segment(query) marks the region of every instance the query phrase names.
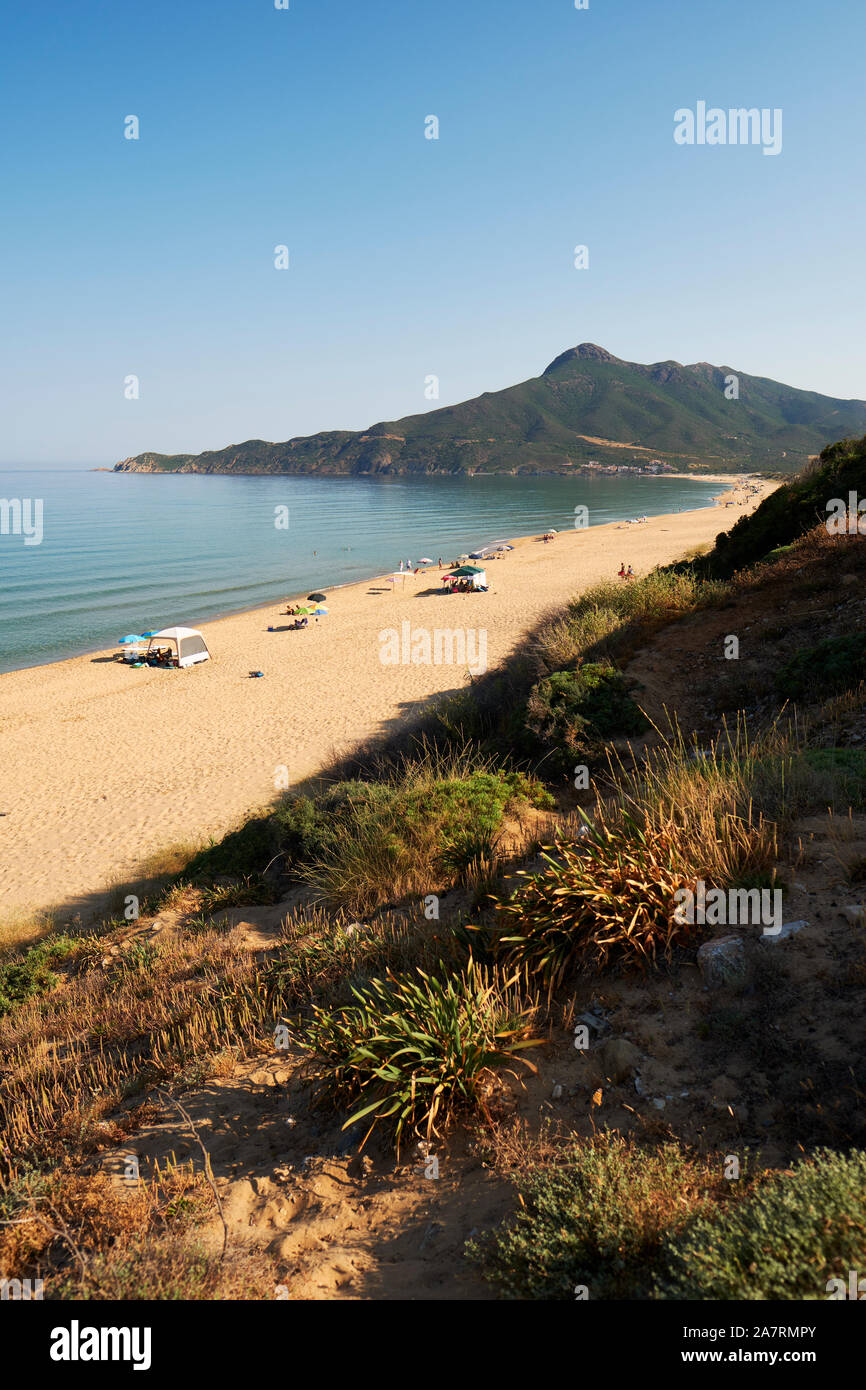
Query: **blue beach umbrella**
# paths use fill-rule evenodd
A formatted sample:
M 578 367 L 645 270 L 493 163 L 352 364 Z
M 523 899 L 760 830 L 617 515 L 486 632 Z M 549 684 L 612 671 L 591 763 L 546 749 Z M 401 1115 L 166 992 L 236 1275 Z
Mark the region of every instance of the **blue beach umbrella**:
M 143 640 L 143 635 L 129 634 L 118 640 L 118 645 L 123 645 L 136 643 Z

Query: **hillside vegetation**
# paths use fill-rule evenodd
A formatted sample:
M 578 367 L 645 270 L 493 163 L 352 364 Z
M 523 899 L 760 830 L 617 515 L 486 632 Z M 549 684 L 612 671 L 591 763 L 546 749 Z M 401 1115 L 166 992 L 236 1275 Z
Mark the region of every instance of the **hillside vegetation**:
M 265 1298 L 417 1297 L 546 1299 L 821 1299 L 866 1258 L 866 534 L 826 530 L 827 502 L 866 492 L 866 438 L 839 443 L 703 555 L 627 584 L 601 584 L 575 597 L 503 666 L 426 711 L 412 730 L 356 752 L 303 795 L 294 792 L 142 893 L 141 919 L 67 924 L 0 968 L 0 1275 L 45 1277 L 46 1297 Z M 783 931 L 765 936 L 759 923 L 683 919 L 679 894 L 699 887 L 752 902 L 779 891 Z M 122 1177 L 132 1152 L 141 1176 Z
M 864 448 L 862 439 L 845 439 L 828 446 L 797 476 L 765 498 L 754 512 L 741 518 L 730 531 L 719 536 L 712 552 L 691 562 L 691 570 L 702 575 L 727 578 L 737 570 L 770 556 L 774 558 L 781 550 L 813 528 L 837 516 L 839 503 L 847 510 L 851 492 L 862 501 L 866 492 L 863 481 Z M 866 507 L 861 515 L 866 526 Z

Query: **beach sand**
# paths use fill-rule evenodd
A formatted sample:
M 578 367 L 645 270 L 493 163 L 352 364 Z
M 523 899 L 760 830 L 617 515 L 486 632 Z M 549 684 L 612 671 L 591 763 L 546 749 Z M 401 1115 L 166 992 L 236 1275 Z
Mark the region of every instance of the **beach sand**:
M 328 590 L 330 615 L 301 632 L 266 630 L 290 622 L 272 605 L 201 625 L 214 659 L 184 671 L 128 668 L 107 651 L 0 676 L 0 917 L 58 905 L 91 908 L 109 887 L 133 881 L 148 857 L 175 844 L 200 844 L 229 830 L 251 809 L 272 802 L 279 768 L 287 768 L 290 786 L 315 773 L 330 760 L 415 715 L 420 700 L 467 685 L 467 671 L 455 665 L 382 665 L 379 632 L 409 622 L 412 628 L 486 630 L 488 668 L 499 664 L 528 630 L 590 584 L 615 577 L 621 561 L 641 574 L 717 537 L 777 485 L 761 482 L 757 498 L 737 490 L 737 504 L 655 517 L 640 526 L 618 523 L 560 534 L 548 545 L 533 537 L 515 540 L 515 551 L 488 564 L 489 593 L 443 596 L 437 568 L 393 585 L 375 580 Z M 178 622 L 195 625 L 195 614 L 178 614 Z

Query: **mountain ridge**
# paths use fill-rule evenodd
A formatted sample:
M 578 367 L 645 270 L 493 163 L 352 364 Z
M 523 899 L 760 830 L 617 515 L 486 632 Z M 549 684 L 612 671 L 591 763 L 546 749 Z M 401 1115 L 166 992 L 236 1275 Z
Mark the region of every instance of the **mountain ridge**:
M 623 451 L 651 452 L 672 467 L 718 471 L 795 471 L 831 439 L 866 433 L 866 401 L 833 398 L 706 362 L 683 364 L 672 359 L 649 364 L 630 363 L 587 341 L 556 356 L 538 377 L 452 405 L 371 425 L 365 431 L 332 430 L 275 443 L 258 439 L 196 454 L 143 453 L 118 462 L 112 471 L 264 474 L 379 475 L 565 474 L 590 463 L 629 466 Z M 736 381 L 737 398 L 726 396 Z

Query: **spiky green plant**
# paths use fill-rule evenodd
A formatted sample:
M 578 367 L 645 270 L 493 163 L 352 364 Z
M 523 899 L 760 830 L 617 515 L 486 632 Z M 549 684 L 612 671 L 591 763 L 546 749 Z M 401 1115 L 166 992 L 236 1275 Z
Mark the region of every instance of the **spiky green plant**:
M 259 874 L 243 876 L 239 881 L 205 886 L 200 889 L 200 898 L 203 910 L 212 912 L 237 906 L 270 905 L 280 900 L 280 888 Z
M 518 999 L 512 981 L 480 968 L 472 959 L 460 973 L 448 974 L 440 964 L 437 975 L 418 969 L 410 974 L 375 979 L 353 993 L 358 1002 L 335 1010 L 317 1006 L 300 1039 L 311 1053 L 319 1100 L 336 1106 L 357 1105 L 344 1128 L 368 1118 L 371 1122 L 367 1135 L 378 1122 L 386 1122 L 398 1149 L 407 1131 L 427 1140 L 442 1133 L 459 1110 L 484 1107 L 484 1093 L 495 1069 L 508 1066 L 534 1041 L 528 1037 L 534 1010 Z M 520 1058 L 532 1071 L 532 1064 Z
M 541 856 L 547 868 L 533 876 L 508 899 L 498 901 L 501 926 L 500 947 L 505 950 L 506 966 L 522 969 L 554 991 L 569 974 L 579 969 L 598 969 L 617 959 L 644 967 L 654 962 L 659 952 L 668 955 L 674 945 L 688 942 L 696 927 L 676 921 L 676 889 L 695 888 L 696 881 L 680 851 L 675 836 L 662 830 L 649 831 L 627 813 L 608 823 L 600 813 L 594 825 L 586 824 L 586 836 L 575 841 L 561 841 Z

